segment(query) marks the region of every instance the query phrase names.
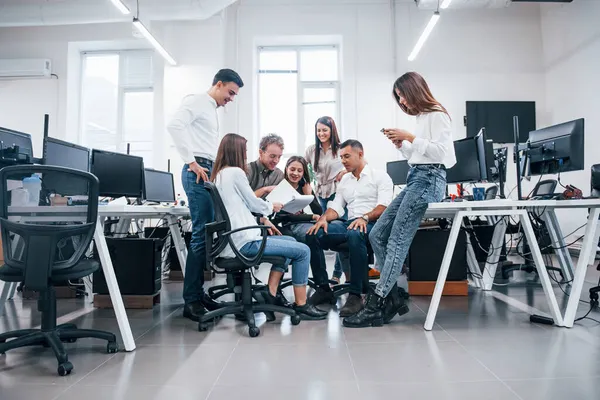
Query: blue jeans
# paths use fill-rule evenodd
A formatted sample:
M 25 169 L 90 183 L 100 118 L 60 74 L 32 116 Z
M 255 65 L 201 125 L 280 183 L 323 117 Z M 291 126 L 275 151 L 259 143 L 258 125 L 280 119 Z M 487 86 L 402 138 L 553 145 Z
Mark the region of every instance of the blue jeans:
M 193 172 L 187 170 L 189 165 L 185 164 L 183 168 L 182 173 L 182 185 L 187 196 L 192 224 L 192 234 L 186 262 L 183 291 L 183 299 L 186 304 L 201 300 L 204 295 L 204 272 L 206 265 L 205 232 L 205 224 L 214 220 L 214 213 L 212 201 L 210 195 L 204 187 L 203 181 L 196 183 L 197 175 Z M 200 164 L 202 167 L 210 169 L 207 173 L 210 177 L 211 167 L 206 164 Z
M 343 271 L 348 271 L 349 269 L 347 260 L 342 260 L 340 253 L 336 253 L 336 260 L 334 266 L 333 277 L 337 278 L 341 278 Z M 322 207 L 324 214 L 327 208 L 327 203 L 335 198 L 335 193 L 330 196 L 331 197 L 326 198 L 318 197 L 319 202 Z M 347 220 L 348 216 L 347 210 L 345 208 L 345 213 L 340 219 Z
M 402 268 L 412 241 L 429 204 L 441 201 L 445 195 L 446 183 L 446 171 L 436 166 L 411 166 L 407 179 L 407 186 L 391 203 L 377 221 L 369 236 L 370 242 L 380 266 L 380 279 L 375 290 L 376 294 L 382 297 L 386 297 L 401 274 Z
M 285 235 L 291 236 L 301 243 L 305 243 L 310 248 L 310 264 L 313 280 L 317 286 L 322 286 L 329 285 L 325 256 L 323 250 L 315 239 L 313 241 L 314 235 L 307 240 L 307 236 L 306 233 L 314 224 L 310 222 L 301 222 L 303 223 L 290 224 L 283 226 L 281 230 L 282 234 Z
M 321 249 L 330 249 L 338 247 L 347 242 L 350 268 L 350 293 L 359 295 L 366 292 L 369 286 L 368 271 L 368 261 L 367 244 L 368 236 L 375 223 L 367 223 L 367 234 L 363 233 L 358 230 L 348 230 L 347 228 L 352 221 L 344 221 L 334 220 L 328 226 L 328 234 L 321 229 L 315 236 Z
M 297 242 L 293 237 L 287 236 L 268 236 L 264 252 L 264 256 L 278 256 L 287 258 L 285 265 L 273 265 L 271 270 L 285 273 L 287 269 L 287 265 L 292 264 L 292 282 L 294 286 L 304 286 L 308 283 L 308 278 L 310 254 L 310 250 L 305 244 Z M 252 257 L 258 253 L 262 240 L 259 240 L 247 243 L 239 250 L 244 256 Z

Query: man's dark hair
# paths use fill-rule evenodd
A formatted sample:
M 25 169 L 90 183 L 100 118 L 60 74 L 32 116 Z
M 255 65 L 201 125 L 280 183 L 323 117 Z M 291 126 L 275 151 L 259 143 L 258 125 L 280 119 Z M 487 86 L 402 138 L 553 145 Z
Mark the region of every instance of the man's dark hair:
M 220 69 L 214 77 L 212 85 L 216 85 L 220 81 L 225 84 L 225 83 L 232 82 L 238 85 L 239 88 L 243 88 L 244 84 L 241 78 L 238 73 L 231 69 Z
M 343 148 L 350 146 L 351 147 L 356 150 L 364 151 L 363 146 L 358 140 L 350 139 L 349 139 L 345 141 L 340 145 L 340 149 Z

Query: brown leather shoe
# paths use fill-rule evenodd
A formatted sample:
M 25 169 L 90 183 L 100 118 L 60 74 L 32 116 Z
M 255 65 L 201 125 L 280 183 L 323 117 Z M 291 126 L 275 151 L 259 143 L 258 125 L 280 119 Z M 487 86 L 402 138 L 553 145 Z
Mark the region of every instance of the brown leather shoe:
M 369 279 L 373 279 L 374 280 L 376 279 L 380 279 L 380 272 L 377 270 L 373 268 L 370 268 L 368 272 L 368 275 Z
M 357 313 L 363 308 L 362 296 L 350 293 L 347 300 L 343 307 L 340 309 L 339 314 L 340 317 L 348 317 Z

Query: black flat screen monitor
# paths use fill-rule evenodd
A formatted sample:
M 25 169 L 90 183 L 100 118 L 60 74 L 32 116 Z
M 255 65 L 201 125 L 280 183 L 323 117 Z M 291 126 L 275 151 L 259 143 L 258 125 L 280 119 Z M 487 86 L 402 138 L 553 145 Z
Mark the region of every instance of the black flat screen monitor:
M 144 199 L 150 202 L 167 203 L 175 203 L 175 195 L 173 175 L 171 173 L 147 168 L 144 171 Z
M 528 148 L 529 168 L 530 175 L 556 174 L 562 172 L 584 170 L 584 118 L 579 119 L 543 128 L 529 133 L 529 144 Z
M 17 164 L 33 163 L 33 152 L 31 135 L 26 133 L 16 131 L 6 128 L 0 127 L 0 167 Z
M 407 160 L 402 160 L 400 161 L 387 162 L 387 172 L 389 176 L 390 176 L 392 180 L 394 185 L 407 185 L 407 178 L 410 167 Z
M 91 164 L 91 171 L 100 181 L 99 195 L 109 197 L 131 197 L 143 199 L 144 171 L 143 157 L 141 157 L 93 149 L 92 151 Z
M 493 140 L 494 143 L 514 143 L 513 124 L 513 116 L 519 116 L 519 124 L 520 140 L 522 144 L 528 140 L 527 133 L 536 129 L 536 119 L 535 102 L 531 101 L 466 101 L 466 117 L 467 137 L 473 137 L 479 132 L 481 128 L 485 128 L 487 133 L 487 138 Z
M 47 165 L 64 167 L 82 171 L 89 172 L 89 166 L 90 152 L 88 148 L 54 138 L 48 137 L 44 145 L 45 153 L 44 164 Z M 44 188 L 53 193 L 65 196 L 87 195 L 88 191 L 87 182 L 77 179 L 70 181 L 66 180 L 64 174 L 45 173 L 43 179 Z
M 477 136 L 454 141 L 456 160 L 456 164 L 451 168 L 447 170 L 447 183 L 456 183 L 479 182 L 487 179 L 486 155 L 486 147 L 484 134 L 481 131 Z

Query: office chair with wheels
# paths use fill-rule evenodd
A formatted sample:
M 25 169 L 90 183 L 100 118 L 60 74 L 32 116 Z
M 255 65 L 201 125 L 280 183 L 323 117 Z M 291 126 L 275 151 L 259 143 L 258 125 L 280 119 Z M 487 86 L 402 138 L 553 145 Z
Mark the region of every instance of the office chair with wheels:
M 216 273 L 227 274 L 227 285 L 236 296 L 235 302 L 221 302 L 223 307 L 205 314 L 201 318 L 198 325 L 198 331 L 204 331 L 208 329 L 208 323 L 218 317 L 226 315 L 243 315 L 249 328 L 249 335 L 254 338 L 260 334 L 260 330 L 255 323 L 254 313 L 261 312 L 272 316 L 276 312 L 291 316 L 291 321 L 294 326 L 300 323 L 300 318 L 292 308 L 262 303 L 253 299 L 257 300 L 256 292 L 252 287 L 251 268 L 257 268 L 261 263 L 276 264 L 285 264 L 285 257 L 263 256 L 268 236 L 267 231 L 269 227 L 262 225 L 249 226 L 231 230 L 231 225 L 229 217 L 219 193 L 215 185 L 205 181 L 204 185 L 210 195 L 213 202 L 215 217 L 215 221 L 206 225 L 206 251 L 207 263 Z M 260 229 L 262 233 L 262 241 L 257 255 L 253 257 L 243 256 L 230 238 L 233 233 L 249 229 Z M 219 256 L 229 243 L 236 257 L 232 258 L 223 258 Z
M 2 237 L 5 265 L 0 267 L 0 280 L 7 282 L 24 282 L 24 288 L 39 292 L 38 309 L 42 314 L 41 329 L 25 329 L 0 334 L 0 354 L 15 348 L 41 345 L 52 348 L 58 362 L 58 375 L 69 375 L 73 368 L 62 342 L 74 342 L 80 338 L 95 338 L 107 341 L 107 353 L 114 353 L 118 351 L 115 334 L 97 330 L 79 329 L 73 324 L 57 325 L 56 296 L 53 284 L 89 276 L 101 266 L 97 261 L 82 258 L 89 247 L 96 227 L 98 207 L 98 179 L 90 173 L 59 167 L 34 165 L 6 167 L 0 171 L 0 183 L 3 188 L 14 188 L 0 193 L 0 226 Z M 58 201 L 59 197 L 49 195 L 59 193 L 82 196 L 88 198 L 88 204 L 81 206 L 50 206 Z M 41 178 L 41 188 L 30 189 L 18 188 L 23 178 L 34 174 Z

